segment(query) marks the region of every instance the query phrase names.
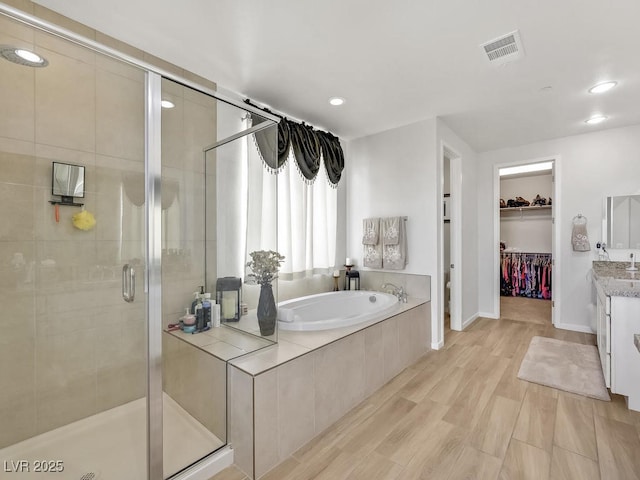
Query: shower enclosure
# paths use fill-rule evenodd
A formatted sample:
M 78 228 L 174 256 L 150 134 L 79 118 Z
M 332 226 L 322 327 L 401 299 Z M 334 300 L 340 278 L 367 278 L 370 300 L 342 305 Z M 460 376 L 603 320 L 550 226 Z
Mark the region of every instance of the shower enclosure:
M 242 204 L 250 194 L 244 177 L 253 132 L 276 136 L 277 119 L 177 76 L 0 4 L 0 105 L 0 196 L 5 211 L 0 229 L 0 328 L 0 478 L 131 479 L 188 478 L 227 446 L 227 360 L 274 343 L 275 339 L 249 335 L 256 332 L 223 327 L 194 335 L 171 329 L 191 304 L 194 293 L 201 284 L 210 292 L 218 276 L 244 277 L 245 251 L 234 243 L 244 224 Z M 56 205 L 60 198 L 52 192 L 52 163 L 84 167 L 84 196 Z M 44 61 L 14 63 L 15 49 L 37 53 Z M 82 224 L 76 215 L 83 211 L 96 225 Z M 264 249 L 275 248 L 275 238 L 264 239 Z M 261 121 L 251 128 L 246 120 L 248 114 Z M 228 189 L 229 182 L 238 182 L 239 189 Z

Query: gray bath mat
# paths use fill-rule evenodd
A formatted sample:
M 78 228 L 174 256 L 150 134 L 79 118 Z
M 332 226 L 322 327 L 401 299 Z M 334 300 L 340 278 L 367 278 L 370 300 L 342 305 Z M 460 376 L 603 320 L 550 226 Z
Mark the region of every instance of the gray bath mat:
M 590 345 L 584 345 L 555 339 L 535 336 L 532 339 L 517 376 L 521 379 L 535 383 L 601 400 L 610 401 L 604 379 L 597 347 Z

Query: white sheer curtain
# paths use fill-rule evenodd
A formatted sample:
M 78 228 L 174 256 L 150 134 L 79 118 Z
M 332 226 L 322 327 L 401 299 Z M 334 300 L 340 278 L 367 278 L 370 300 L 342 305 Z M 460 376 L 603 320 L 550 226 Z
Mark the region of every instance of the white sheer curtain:
M 264 167 L 252 136 L 247 136 L 248 179 L 247 224 L 247 257 L 250 251 L 265 249 L 276 249 L 286 257 L 280 271 L 280 278 L 287 280 L 301 278 L 317 273 L 331 272 L 335 264 L 337 224 L 337 189 L 330 185 L 323 163 L 313 184 L 308 184 L 297 170 L 295 159 L 290 151 L 286 164 L 277 175 L 277 179 Z M 277 247 L 271 243 L 276 235 L 274 229 L 277 224 Z

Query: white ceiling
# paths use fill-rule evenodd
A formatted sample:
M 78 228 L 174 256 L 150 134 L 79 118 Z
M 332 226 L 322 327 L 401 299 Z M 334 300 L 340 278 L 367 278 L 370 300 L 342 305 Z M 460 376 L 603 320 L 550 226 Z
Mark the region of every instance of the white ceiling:
M 219 86 L 346 138 L 356 138 L 438 115 L 478 152 L 601 129 L 640 123 L 640 2 L 636 0 L 274 0 L 109 0 L 36 0 L 40 4 L 217 82 Z M 479 45 L 518 28 L 526 54 L 523 59 L 503 67 L 488 64 Z M 586 93 L 589 87 L 609 78 L 620 82 L 614 90 L 599 96 Z M 595 112 L 609 116 L 609 120 L 598 126 L 588 126 L 583 121 Z M 347 101 L 341 108 L 328 105 L 330 96 L 343 96 Z

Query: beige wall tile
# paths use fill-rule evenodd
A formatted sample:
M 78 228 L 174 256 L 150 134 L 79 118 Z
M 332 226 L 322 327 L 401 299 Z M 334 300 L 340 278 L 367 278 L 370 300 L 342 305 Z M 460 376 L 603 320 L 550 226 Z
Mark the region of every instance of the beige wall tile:
M 26 155 L 31 156 L 35 156 L 35 147 L 32 141 L 17 140 L 12 138 L 5 137 L 0 135 L 0 151 L 6 154 Z
M 0 291 L 5 295 L 8 303 L 3 305 L 3 313 L 24 319 L 24 316 L 12 306 L 15 302 L 20 302 L 20 306 L 25 306 L 25 294 L 30 293 L 31 307 L 24 311 L 33 313 L 32 294 L 35 286 L 36 272 L 34 265 L 36 259 L 35 250 L 35 242 L 31 241 L 0 241 Z M 13 299 L 12 295 L 19 295 Z
M 3 107 L 3 113 L 0 117 L 0 136 L 30 141 L 34 141 L 35 129 L 35 69 L 3 61 L 0 65 L 0 103 Z M 22 46 L 33 51 L 33 46 L 23 40 L 18 40 L 3 33 L 0 36 L 0 43 L 15 46 Z M 3 19 L 0 25 L 5 26 L 7 21 Z
M 3 220 L 0 224 L 0 241 L 28 241 L 33 239 L 35 228 L 33 215 L 34 201 L 34 190 L 31 186 L 0 183 L 0 204 L 4 205 L 5 211 L 3 215 Z
M 183 73 L 185 79 L 186 79 L 204 87 L 215 91 L 217 89 L 217 85 L 212 81 L 200 76 L 185 70 Z
M 279 416 L 288 414 L 278 410 L 278 393 L 277 372 L 275 369 L 255 377 L 254 384 L 255 396 L 255 477 L 259 478 L 278 464 L 283 459 L 279 457 L 278 447 L 278 443 L 274 441 L 274 434 L 277 433 Z
M 168 72 L 179 76 L 183 76 L 183 69 L 172 64 L 164 60 L 154 56 L 144 51 L 143 56 L 144 56 L 143 60 Z
M 96 375 L 94 371 L 93 374 L 78 376 L 72 379 L 63 386 L 43 389 L 37 393 L 37 432 L 42 433 L 97 413 Z
M 142 72 L 139 79 L 134 80 L 99 69 L 96 73 L 96 153 L 103 155 L 144 162 L 145 100 L 145 93 Z
M 12 153 L 2 151 L 0 145 L 0 182 L 5 183 L 29 186 L 34 185 L 34 173 L 36 161 L 32 155 L 23 155 Z
M 287 363 L 278 368 L 278 406 L 279 412 L 286 412 L 286 415 L 279 416 L 278 434 L 279 454 L 281 458 L 286 457 L 312 438 L 315 433 L 315 426 L 314 415 L 309 413 L 315 412 L 315 402 L 314 353 L 303 356 L 293 362 Z
M 364 398 L 365 382 L 365 369 L 364 334 L 347 337 L 320 349 L 314 354 L 315 400 L 315 431 L 319 433 L 339 419 L 348 410 Z
M 71 333 L 54 335 L 50 337 L 38 338 L 36 346 L 38 350 L 36 365 L 36 373 L 38 381 L 37 392 L 42 393 L 52 390 L 63 390 L 69 386 L 71 382 L 79 378 L 95 377 L 96 370 L 95 355 L 95 334 L 91 331 L 80 331 Z
M 0 449 L 4 447 L 29 438 L 36 434 L 36 419 L 35 396 L 33 391 L 18 398 L 14 398 L 0 401 L 0 423 L 3 427 L 0 431 Z
M 49 50 L 42 50 L 50 63 L 48 67 L 36 70 L 36 142 L 46 144 L 92 152 L 95 148 L 95 66 L 62 55 Z
M 93 29 L 49 9 L 45 7 L 35 4 L 34 15 L 44 20 L 54 24 L 72 31 L 89 39 L 94 40 L 95 38 L 95 32 Z
M 5 0 L 3 3 L 28 13 L 33 14 L 35 6 L 33 2 L 29 0 Z M 7 18 L 3 16 L 2 19 L 7 24 L 17 24 L 21 26 L 25 33 L 26 34 L 30 34 L 33 38 L 33 30 L 24 25 L 18 23 Z M 0 30 L 5 31 L 6 25 L 2 24 Z
M 147 391 L 146 384 L 146 361 L 138 361 L 124 364 L 125 365 L 102 368 L 98 368 L 97 375 L 97 411 L 103 411 L 129 402 L 145 396 Z
M 385 377 L 389 379 L 396 375 L 402 370 L 400 354 L 400 349 L 398 327 L 398 320 L 397 316 L 383 322 L 383 346 Z
M 0 383 L 0 405 L 4 406 L 17 399 L 27 398 L 35 393 L 35 342 L 33 338 L 25 335 L 22 340 L 15 340 L 11 343 L 4 344 L 0 344 Z
M 234 449 L 234 463 L 241 470 L 253 478 L 253 447 L 254 443 L 253 432 L 253 378 L 234 367 L 230 366 L 228 371 L 229 379 L 229 436 L 228 440 Z
M 382 325 L 378 324 L 366 329 L 364 333 L 365 339 L 365 394 L 369 395 L 384 385 L 384 383 L 388 380 L 385 375 L 383 347 L 384 343 L 384 330 Z

